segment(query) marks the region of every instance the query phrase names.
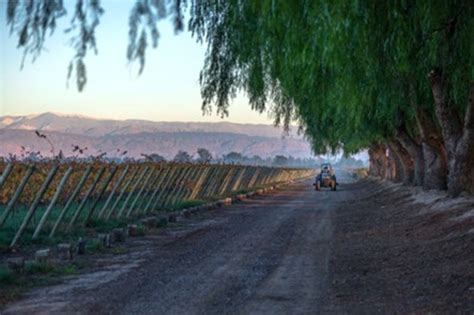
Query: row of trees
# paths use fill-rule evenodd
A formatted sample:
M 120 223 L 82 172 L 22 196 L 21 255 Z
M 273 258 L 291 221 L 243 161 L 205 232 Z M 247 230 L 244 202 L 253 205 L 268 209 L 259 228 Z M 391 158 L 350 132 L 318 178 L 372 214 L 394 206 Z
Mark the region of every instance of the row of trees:
M 245 90 L 254 109 L 272 111 L 276 122 L 287 126 L 291 119 L 298 119 L 316 152 L 336 151 L 341 148 L 348 154 L 370 147 L 371 173 L 427 188 L 448 189 L 453 196 L 465 191 L 474 192 L 474 2 L 467 0 L 439 1 L 284 1 L 263 0 L 259 1 L 194 1 L 190 25 L 197 38 L 207 42 L 209 47 L 201 77 L 203 108 L 216 104 L 219 109 L 226 112 L 231 98 L 239 88 Z
M 156 46 L 157 20 L 171 14 L 177 31 L 183 28 L 183 8 L 190 8 L 189 28 L 197 40 L 207 44 L 208 50 L 200 77 L 204 112 L 215 104 L 222 115 L 227 114 L 230 101 L 240 91 L 245 91 L 253 109 L 261 112 L 269 110 L 275 118 L 275 123 L 287 126 L 293 119 L 299 122 L 316 153 L 335 152 L 341 149 L 347 154 L 369 148 L 372 174 L 428 188 L 447 189 L 453 196 L 465 191 L 474 192 L 474 2 L 469 0 L 398 1 L 251 0 L 247 1 L 227 0 L 162 0 L 150 1 L 136 0 L 130 14 L 130 44 L 126 57 L 143 65 L 148 39 Z M 54 29 L 56 19 L 65 13 L 61 1 L 36 0 L 21 6 L 18 1 L 8 1 L 7 22 L 18 35 L 19 45 L 27 53 L 40 51 L 46 29 Z M 94 32 L 103 10 L 97 0 L 78 0 L 73 23 L 83 36 L 77 38 L 76 72 L 79 90 L 83 88 L 86 80 L 83 58 L 88 50 L 95 49 Z M 40 16 L 43 23 L 36 23 L 35 14 Z
M 303 159 L 299 158 L 295 158 L 291 156 L 277 155 L 273 158 L 269 157 L 265 158 L 256 155 L 249 157 L 237 152 L 231 152 L 220 157 L 214 157 L 206 148 L 198 148 L 196 157 L 185 151 L 179 150 L 172 160 L 176 162 L 182 162 L 186 163 L 195 162 L 204 164 L 208 163 L 225 164 L 239 164 L 244 165 L 267 166 L 281 166 L 304 167 L 317 167 L 323 160 L 319 158 L 307 158 Z M 151 154 L 149 155 L 143 155 L 145 159 L 157 162 L 166 161 L 165 157 L 158 154 Z

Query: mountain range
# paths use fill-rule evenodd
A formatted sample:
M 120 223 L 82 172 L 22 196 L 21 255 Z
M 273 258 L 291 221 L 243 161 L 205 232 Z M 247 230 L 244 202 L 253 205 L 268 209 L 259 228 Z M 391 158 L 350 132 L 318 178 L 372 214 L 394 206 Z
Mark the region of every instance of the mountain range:
M 148 154 L 157 153 L 170 160 L 180 149 L 194 155 L 199 147 L 207 148 L 214 156 L 221 156 L 233 151 L 249 156 L 258 155 L 262 157 L 272 157 L 279 154 L 299 158 L 307 158 L 312 156 L 308 142 L 294 131 L 284 134 L 281 128 L 277 128 L 271 125 L 257 124 L 243 124 L 224 122 L 211 123 L 199 122 L 157 122 L 145 120 L 122 120 L 100 119 L 76 115 L 66 115 L 47 112 L 42 114 L 23 116 L 0 116 L 0 156 L 6 156 L 10 154 L 20 155 L 26 151 L 39 152 L 45 156 L 61 151 L 67 156 L 78 155 L 77 147 L 84 150 L 81 156 L 96 155 L 106 151 L 108 157 L 116 157 L 122 155 L 125 150 L 128 157 L 138 157 L 142 154 Z M 45 137 L 39 137 L 36 131 Z

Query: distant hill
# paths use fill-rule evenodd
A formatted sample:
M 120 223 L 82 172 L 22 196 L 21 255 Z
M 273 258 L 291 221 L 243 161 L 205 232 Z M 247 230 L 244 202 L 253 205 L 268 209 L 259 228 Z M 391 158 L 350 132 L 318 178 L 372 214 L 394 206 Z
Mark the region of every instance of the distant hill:
M 107 135 L 130 134 L 148 132 L 210 132 L 243 134 L 251 136 L 256 136 L 282 138 L 283 132 L 281 128 L 277 128 L 271 125 L 257 124 L 242 124 L 226 122 L 209 123 L 203 122 L 160 122 L 144 120 L 121 120 L 99 119 L 78 115 L 65 115 L 48 112 L 43 114 L 23 116 L 0 116 L 0 128 L 30 130 L 34 130 L 53 131 L 85 135 L 94 137 Z M 296 130 L 292 130 L 286 137 L 302 139 L 302 136 L 296 134 Z
M 258 155 L 262 157 L 274 156 L 278 154 L 303 158 L 312 156 L 309 144 L 301 136 L 294 133 L 284 136 L 282 130 L 269 125 L 228 123 L 172 122 L 157 122 L 142 120 L 105 120 L 73 115 L 63 115 L 51 113 L 45 113 L 40 115 L 18 116 L 0 116 L 0 156 L 5 156 L 11 153 L 19 155 L 23 147 L 29 151 L 40 151 L 44 155 L 48 155 L 51 146 L 45 140 L 37 137 L 34 131 L 39 130 L 49 138 L 55 147 L 56 153 L 61 149 L 66 156 L 76 154 L 72 152 L 73 145 L 88 148 L 87 155 L 95 155 L 101 152 L 107 152 L 109 157 L 115 157 L 126 149 L 128 157 L 138 157 L 142 154 L 158 153 L 169 159 L 173 157 L 179 150 L 184 150 L 194 154 L 199 147 L 207 148 L 213 155 L 218 156 L 234 151 L 241 153 L 248 156 Z

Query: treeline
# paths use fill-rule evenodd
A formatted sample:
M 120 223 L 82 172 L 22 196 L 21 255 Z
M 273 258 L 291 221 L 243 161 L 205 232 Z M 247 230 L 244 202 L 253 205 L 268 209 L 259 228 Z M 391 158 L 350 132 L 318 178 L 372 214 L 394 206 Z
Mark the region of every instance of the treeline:
M 276 122 L 286 125 L 293 119 L 297 119 L 302 126 L 316 153 L 333 152 L 342 149 L 347 155 L 369 147 L 371 174 L 431 189 L 447 189 L 454 197 L 463 191 L 474 192 L 474 2 L 468 0 L 434 1 L 285 1 L 262 0 L 234 2 L 213 1 L 205 2 L 192 1 L 194 14 L 191 18 L 191 28 L 198 38 L 208 42 L 207 56 L 201 76 L 203 107 L 215 105 L 225 113 L 236 90 L 243 89 L 249 96 L 251 107 L 261 111 L 269 109 L 274 115 Z
M 62 151 L 52 157 L 46 157 L 38 151 L 29 151 L 24 148 L 19 156 L 10 154 L 8 157 L 0 157 L 0 162 L 19 161 L 42 162 L 53 160 L 57 160 L 65 162 L 92 162 L 97 161 L 121 163 L 127 162 L 134 162 L 142 160 L 153 162 L 171 162 L 186 163 L 209 164 L 233 164 L 259 166 L 276 166 L 282 167 L 286 166 L 293 167 L 317 167 L 320 163 L 326 160 L 320 157 L 312 158 L 295 158 L 291 156 L 277 155 L 273 157 L 269 157 L 263 158 L 257 155 L 249 157 L 237 152 L 232 152 L 219 156 L 213 156 L 209 150 L 204 148 L 198 148 L 195 153 L 191 153 L 181 150 L 172 158 L 168 159 L 158 153 L 148 154 L 141 154 L 141 158 L 132 158 L 127 156 L 128 151 L 120 151 L 119 157 L 115 157 L 111 158 L 107 156 L 107 152 L 102 152 L 97 155 L 87 155 L 87 148 L 82 148 L 76 145 L 72 146 L 77 148 L 77 155 L 68 157 L 63 156 Z
M 254 155 L 250 157 L 237 152 L 232 152 L 219 156 L 213 156 L 206 148 L 199 148 L 196 153 L 196 155 L 188 153 L 187 151 L 179 151 L 171 161 L 190 163 L 194 162 L 198 163 L 227 164 L 254 165 L 255 166 L 277 166 L 284 167 L 282 166 L 299 167 L 317 167 L 324 160 L 320 158 L 295 158 L 291 156 L 277 155 L 270 157 L 263 158 L 257 155 Z M 143 155 L 147 160 L 159 162 L 160 161 L 167 161 L 164 157 L 158 154 L 152 154 L 148 155 Z

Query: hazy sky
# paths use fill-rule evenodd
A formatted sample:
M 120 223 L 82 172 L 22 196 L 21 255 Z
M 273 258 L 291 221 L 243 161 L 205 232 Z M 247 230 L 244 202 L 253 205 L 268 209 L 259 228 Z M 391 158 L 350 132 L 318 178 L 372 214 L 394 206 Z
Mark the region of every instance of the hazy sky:
M 86 60 L 88 82 L 84 92 L 78 93 L 73 80 L 69 88 L 66 87 L 67 66 L 74 53 L 68 42 L 69 35 L 63 32 L 68 25 L 72 15 L 71 0 L 65 0 L 68 10 L 68 15 L 62 18 L 54 35 L 46 40 L 46 49 L 34 64 L 28 59 L 23 70 L 20 71 L 22 51 L 16 49 L 16 37 L 10 37 L 6 24 L 5 16 L 6 0 L 0 0 L 0 115 L 23 115 L 49 111 L 61 113 L 75 113 L 97 117 L 121 119 L 131 118 L 164 121 L 222 121 L 215 115 L 203 117 L 200 107 L 201 102 L 198 78 L 203 62 L 205 47 L 197 44 L 187 31 L 175 35 L 168 19 L 159 23 L 160 38 L 157 49 L 148 48 L 145 72 L 138 78 L 136 65 L 129 65 L 126 59 L 126 49 L 128 38 L 128 14 L 134 0 L 104 0 L 102 4 L 105 10 L 96 34 L 98 43 L 99 54 L 88 53 Z M 256 123 L 271 123 L 266 114 L 259 114 L 251 110 L 245 97 L 241 96 L 231 106 L 230 115 L 225 121 Z

